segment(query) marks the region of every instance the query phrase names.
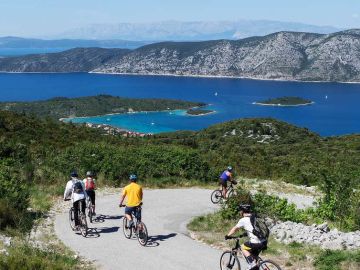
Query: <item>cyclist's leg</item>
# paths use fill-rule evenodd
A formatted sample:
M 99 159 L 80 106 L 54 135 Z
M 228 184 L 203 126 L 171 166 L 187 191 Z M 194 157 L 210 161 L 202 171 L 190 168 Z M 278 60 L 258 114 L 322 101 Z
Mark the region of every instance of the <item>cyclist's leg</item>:
M 135 209 L 135 207 L 130 207 L 126 206 L 125 209 L 125 215 L 126 217 L 129 221 L 129 228 L 133 223 L 132 213 L 134 213 Z
M 83 199 L 79 201 L 81 205 L 81 211 L 84 215 L 86 211 L 86 204 L 85 199 Z
M 227 187 L 227 182 L 226 180 L 222 180 L 221 182 L 222 188 L 222 194 L 224 199 L 226 199 Z
M 252 256 L 253 246 L 254 244 L 248 241 L 241 245 L 241 250 L 248 263 L 250 267 L 255 267 L 256 265 L 256 261 L 253 255 Z
M 79 201 L 75 201 L 73 204 L 74 212 L 74 216 L 75 226 L 78 226 L 79 224 L 79 219 L 78 215 L 79 209 Z

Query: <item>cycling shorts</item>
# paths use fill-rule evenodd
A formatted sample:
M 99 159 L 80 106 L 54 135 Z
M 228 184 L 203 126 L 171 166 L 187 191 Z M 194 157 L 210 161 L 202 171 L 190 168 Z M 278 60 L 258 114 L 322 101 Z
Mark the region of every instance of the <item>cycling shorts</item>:
M 141 208 L 137 206 L 133 207 L 130 207 L 126 206 L 125 209 L 125 214 L 132 215 L 132 214 L 139 220 L 137 221 L 141 221 Z
M 219 182 L 222 187 L 223 187 L 227 188 L 228 184 L 227 185 L 228 181 L 229 180 L 221 179 L 220 177 Z
M 95 191 L 93 190 L 86 190 L 86 192 L 90 199 L 92 204 L 95 205 Z
M 267 242 L 257 243 L 252 243 L 249 241 L 248 241 L 244 243 L 241 248 L 244 250 L 245 250 L 249 251 L 252 255 L 257 256 L 258 256 L 261 251 L 266 249 L 267 247 Z

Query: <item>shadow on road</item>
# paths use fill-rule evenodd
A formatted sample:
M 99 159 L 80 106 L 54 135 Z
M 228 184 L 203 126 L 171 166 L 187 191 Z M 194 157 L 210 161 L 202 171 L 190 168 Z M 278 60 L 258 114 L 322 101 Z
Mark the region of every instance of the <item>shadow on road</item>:
M 166 241 L 167 239 L 175 237 L 178 234 L 176 233 L 172 233 L 165 235 L 161 235 L 149 236 L 148 242 L 147 246 L 150 247 L 156 247 L 160 245 L 159 241 L 160 242 Z
M 104 221 L 108 219 L 111 220 L 120 219 L 124 217 L 121 215 L 105 215 L 101 214 L 97 216 L 96 216 L 94 220 L 95 223 L 101 223 L 106 222 Z
M 87 237 L 90 238 L 96 238 L 100 237 L 100 234 L 109 233 L 113 233 L 118 231 L 120 227 L 116 226 L 114 227 L 108 227 L 94 228 L 90 228 L 88 229 L 88 233 Z

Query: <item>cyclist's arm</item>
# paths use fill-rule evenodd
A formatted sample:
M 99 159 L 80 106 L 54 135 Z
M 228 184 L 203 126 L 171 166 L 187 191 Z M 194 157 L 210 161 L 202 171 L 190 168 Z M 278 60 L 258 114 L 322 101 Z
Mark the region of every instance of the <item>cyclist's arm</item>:
M 71 191 L 72 193 L 72 182 L 70 181 L 68 181 L 65 188 L 64 195 L 64 200 L 68 199 L 68 196 L 69 198 Z
M 120 197 L 120 201 L 119 206 L 123 205 L 123 202 L 126 196 L 126 194 L 124 194 Z
M 230 236 L 237 232 L 240 228 L 236 226 L 235 226 L 228 232 L 227 236 Z

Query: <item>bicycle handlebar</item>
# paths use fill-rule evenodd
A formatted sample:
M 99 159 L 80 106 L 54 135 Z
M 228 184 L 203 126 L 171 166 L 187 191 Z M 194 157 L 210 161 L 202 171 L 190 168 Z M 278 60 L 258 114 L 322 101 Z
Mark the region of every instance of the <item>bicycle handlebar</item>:
M 244 237 L 248 235 L 245 233 L 243 234 L 242 234 L 238 236 L 230 236 L 226 235 L 225 238 L 225 240 L 235 239 L 239 239 Z

